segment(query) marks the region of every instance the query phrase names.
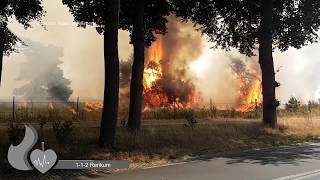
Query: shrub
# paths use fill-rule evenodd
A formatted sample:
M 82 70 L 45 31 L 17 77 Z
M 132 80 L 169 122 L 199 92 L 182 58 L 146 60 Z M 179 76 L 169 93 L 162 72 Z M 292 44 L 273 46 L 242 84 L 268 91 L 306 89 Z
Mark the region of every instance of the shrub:
M 308 101 L 308 109 L 311 113 L 312 109 L 315 109 L 319 107 L 319 103 L 315 101 Z
M 25 130 L 24 126 L 11 124 L 8 129 L 8 132 L 9 142 L 13 144 L 13 145 L 17 145 L 20 144 L 20 143 L 23 139 L 24 138 Z
M 184 125 L 192 128 L 193 128 L 195 127 L 197 123 L 197 118 L 196 120 L 195 114 L 193 110 L 188 110 L 190 111 L 185 112 L 185 118 L 187 122 L 188 123 Z
M 58 143 L 63 144 L 71 140 L 71 136 L 73 129 L 73 125 L 72 121 L 65 121 L 63 122 L 59 120 L 57 120 L 52 123 L 52 125 L 54 134 Z
M 212 103 L 212 100 L 210 100 L 210 104 L 209 113 L 210 117 L 216 117 L 217 115 L 217 110 L 216 106 Z
M 48 121 L 47 117 L 41 114 L 40 115 L 39 113 L 37 118 L 39 123 L 40 129 L 40 139 L 43 140 L 44 140 L 44 127 L 47 123 Z
M 286 110 L 293 112 L 294 112 L 298 111 L 301 105 L 301 102 L 297 99 L 295 97 L 291 97 L 288 102 L 287 102 L 285 106 L 286 108 Z

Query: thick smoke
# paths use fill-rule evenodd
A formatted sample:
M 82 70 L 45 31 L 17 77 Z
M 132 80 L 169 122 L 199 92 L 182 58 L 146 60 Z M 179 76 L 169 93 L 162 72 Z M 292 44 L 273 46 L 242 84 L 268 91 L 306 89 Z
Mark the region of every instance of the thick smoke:
M 237 57 L 230 56 L 231 62 L 230 67 L 236 76 L 237 81 L 239 84 L 239 98 L 237 104 L 238 106 L 245 105 L 242 103 L 247 103 L 246 98 L 249 94 L 251 89 L 254 84 L 258 80 L 259 80 L 261 84 L 261 74 L 259 68 L 256 66 L 251 66 L 257 64 L 252 64 L 253 60 L 254 59 L 241 59 Z
M 201 55 L 202 51 L 203 43 L 201 35 L 194 33 L 194 27 L 192 23 L 180 22 L 175 16 L 170 16 L 168 24 L 168 33 L 162 37 L 158 36 L 163 42 L 163 57 L 161 60 L 162 78 L 157 81 L 154 86 L 154 90 L 153 94 L 161 92 L 166 96 L 168 105 L 174 103 L 178 100 L 181 104 L 187 104 L 195 94 L 196 88 L 193 82 L 193 78 L 188 74 L 189 70 L 189 65 Z M 147 53 L 145 57 L 149 57 Z M 148 59 L 147 61 L 147 67 L 148 65 Z
M 168 24 L 167 23 L 168 29 L 168 33 L 163 37 L 164 45 L 164 58 L 163 58 L 165 70 L 170 71 L 165 74 L 171 74 L 174 76 L 181 78 L 186 78 L 186 73 L 188 69 L 190 64 L 198 58 L 203 52 L 203 48 L 205 44 L 200 33 L 194 33 L 195 29 L 194 25 L 190 22 L 180 22 L 175 16 L 170 16 Z
M 207 104 L 210 100 L 218 106 L 237 106 L 240 100 L 242 83 L 245 83 L 243 87 L 250 87 L 252 83 L 261 77 L 260 67 L 258 63 L 258 55 L 250 58 L 240 54 L 237 50 L 233 49 L 229 51 L 218 49 L 211 49 L 213 44 L 207 42 L 206 37 L 201 35 L 201 33 L 196 31 L 192 23 L 182 23 L 176 18 L 170 15 L 168 25 L 168 32 L 165 36 L 161 36 L 163 43 L 163 57 L 161 63 L 163 74 L 162 78 L 157 82 L 157 86 L 152 90 L 156 93 L 158 91 L 165 94 L 169 100 L 167 101 L 174 101 L 177 97 L 182 101 L 187 101 L 190 94 L 195 92 L 201 96 L 202 103 Z M 276 89 L 277 98 L 284 104 L 292 95 L 305 102 L 312 100 L 316 100 L 320 98 L 319 76 L 315 76 L 320 63 L 317 50 L 318 44 L 299 50 L 292 49 L 284 53 L 274 52 L 275 70 L 281 67 L 279 72 L 276 72 L 276 80 L 281 83 L 280 87 Z M 149 57 L 147 50 L 145 58 Z
M 26 99 L 44 99 L 63 102 L 67 102 L 73 92 L 70 87 L 70 80 L 66 79 L 63 75 L 63 70 L 58 66 L 63 62 L 58 59 L 63 57 L 63 49 L 52 45 L 47 46 L 38 42 L 30 41 L 26 41 L 28 47 L 22 52 L 26 57 L 26 61 L 22 63 L 20 73 L 16 80 L 26 81 L 27 83 L 21 87 L 14 89 L 13 94 L 19 97 Z
M 260 72 L 259 67 L 257 67 L 251 66 L 250 62 L 248 62 L 253 60 L 251 59 L 246 59 L 244 60 L 236 57 L 230 56 L 229 56 L 231 61 L 230 63 L 230 67 L 235 74 L 237 78 L 238 79 L 245 84 L 242 85 L 245 86 L 250 87 L 252 83 L 256 80 L 257 80 L 257 76 L 260 76 Z

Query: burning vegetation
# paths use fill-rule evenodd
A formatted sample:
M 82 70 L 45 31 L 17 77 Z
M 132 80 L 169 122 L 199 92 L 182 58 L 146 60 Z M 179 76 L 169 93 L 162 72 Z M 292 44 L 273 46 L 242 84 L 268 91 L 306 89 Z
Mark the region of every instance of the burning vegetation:
M 145 64 L 143 84 L 143 111 L 147 111 L 160 108 L 208 108 L 215 104 L 215 101 L 209 103 L 208 100 L 216 98 L 214 96 L 208 97 L 203 96 L 201 87 L 197 85 L 197 76 L 191 72 L 190 66 L 202 53 L 202 43 L 199 37 L 193 37 L 184 30 L 180 32 L 182 25 L 169 24 L 169 33 L 164 36 L 157 36 L 156 40 L 150 47 L 146 48 L 145 55 Z M 220 106 L 220 102 L 216 105 L 221 109 L 232 108 L 238 111 L 244 112 L 256 110 L 262 104 L 262 97 L 261 74 L 258 66 L 251 66 L 255 61 L 251 59 L 245 62 L 239 58 L 231 58 L 232 62 L 229 66 L 232 70 L 231 77 L 236 79 L 237 93 L 236 101 L 232 102 L 225 106 Z M 120 100 L 121 98 L 120 107 L 126 107 L 129 101 L 132 57 L 131 59 L 121 62 L 120 68 L 121 72 L 120 77 L 121 81 Z M 221 102 L 222 105 L 228 102 Z
M 192 83 L 190 79 L 185 79 L 184 72 L 180 72 L 181 76 L 177 76 L 171 72 L 170 73 L 169 61 L 171 61 L 164 56 L 165 50 L 163 38 L 159 36 L 155 42 L 147 49 L 146 56 L 146 63 L 144 73 L 144 93 L 143 91 L 144 99 L 144 111 L 154 108 L 166 107 L 167 108 L 186 108 L 195 106 L 196 102 L 196 94 L 195 87 Z
M 235 109 L 238 111 L 245 112 L 252 111 L 260 107 L 263 99 L 262 96 L 262 87 L 261 74 L 259 69 L 257 68 L 250 68 L 246 63 L 241 60 L 237 59 L 234 59 L 231 64 L 231 68 L 234 72 L 239 83 L 239 97 L 237 105 Z

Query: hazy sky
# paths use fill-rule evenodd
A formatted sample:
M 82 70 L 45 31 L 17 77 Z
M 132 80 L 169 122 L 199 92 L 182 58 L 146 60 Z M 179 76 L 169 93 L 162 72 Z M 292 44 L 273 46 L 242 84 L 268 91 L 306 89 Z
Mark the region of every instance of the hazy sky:
M 72 81 L 71 86 L 73 90 L 72 97 L 78 97 L 94 99 L 103 97 L 104 72 L 103 55 L 103 39 L 91 26 L 86 29 L 76 27 L 72 15 L 68 12 L 68 8 L 62 5 L 61 1 L 44 0 L 44 7 L 47 13 L 43 20 L 46 25 L 46 30 L 37 23 L 33 23 L 33 28 L 27 30 L 13 21 L 10 24 L 10 29 L 20 37 L 26 40 L 44 44 L 46 46 L 51 45 L 63 49 L 63 56 L 59 59 L 63 62 L 60 66 L 64 71 L 64 76 Z M 280 71 L 276 76 L 281 85 L 277 92 L 279 99 L 283 101 L 287 100 L 292 95 L 304 100 L 320 98 L 320 80 L 318 70 L 320 66 L 320 44 L 315 44 L 299 50 L 291 49 L 285 53 L 276 52 L 274 55 L 275 63 L 275 68 L 283 66 Z M 197 77 L 196 84 L 203 89 L 203 93 L 217 97 L 223 94 L 218 101 L 231 101 L 236 92 L 231 90 L 229 94 L 221 93 L 221 89 L 232 88 L 234 89 L 233 85 L 225 82 L 233 82 L 235 79 L 227 79 L 225 75 L 228 71 L 230 59 L 227 57 L 231 54 L 244 58 L 235 51 L 227 52 L 220 50 L 213 51 L 208 44 L 203 47 L 202 54 L 194 60 L 198 63 L 189 68 Z M 3 81 L 0 91 L 0 98 L 12 96 L 13 89 L 18 88 L 27 82 L 17 80 L 20 70 L 20 65 L 26 60 L 23 52 L 18 54 L 14 53 L 10 56 L 4 59 Z M 119 38 L 119 51 L 120 59 L 127 59 L 132 52 L 132 48 L 129 44 L 128 32 L 120 31 Z M 35 72 L 42 67 L 34 67 Z M 39 59 L 39 61 L 44 61 L 47 59 Z M 32 48 L 32 43 L 28 45 Z M 251 59 L 256 61 L 256 57 Z M 202 39 L 205 43 L 205 38 Z
M 13 21 L 10 25 L 10 29 L 21 38 L 43 43 L 45 45 L 52 45 L 63 48 L 64 56 L 60 59 L 64 63 L 60 65 L 64 72 L 65 77 L 72 81 L 71 85 L 74 91 L 73 95 L 74 97 L 78 96 L 92 98 L 101 98 L 103 94 L 104 75 L 103 60 L 103 38 L 96 32 L 94 28 L 90 27 L 86 29 L 76 27 L 72 15 L 68 12 L 68 8 L 61 3 L 61 1 L 44 0 L 44 7 L 47 12 L 45 17 L 43 19 L 43 23 L 46 24 L 46 30 L 36 22 L 32 24 L 33 28 L 26 30 L 21 26 Z M 17 81 L 15 80 L 19 73 L 19 66 L 23 60 L 25 62 L 25 57 L 22 52 L 18 54 L 14 53 L 9 57 L 5 57 L 4 61 L 3 82 L 0 92 L 0 97 L 11 96 L 12 94 L 12 90 L 20 86 L 26 82 Z M 122 31 L 119 35 L 120 39 L 119 44 L 119 48 L 121 51 L 120 56 L 121 60 L 127 58 L 131 52 L 131 47 L 128 43 L 128 33 Z M 36 70 L 42 67 L 34 67 L 35 72 Z M 44 61 L 47 59 L 39 59 L 39 61 Z M 28 44 L 31 49 L 33 44 Z

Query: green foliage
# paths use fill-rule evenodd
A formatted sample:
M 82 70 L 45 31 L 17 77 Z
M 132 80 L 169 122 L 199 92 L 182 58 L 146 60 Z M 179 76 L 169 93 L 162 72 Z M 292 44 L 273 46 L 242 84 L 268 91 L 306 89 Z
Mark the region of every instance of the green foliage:
M 308 107 L 308 109 L 310 112 L 314 109 L 318 109 L 320 106 L 318 102 L 314 101 L 308 101 L 308 106 L 307 104 Z
M 99 34 L 104 34 L 104 26 L 106 21 L 105 16 L 106 6 L 107 8 L 110 6 L 109 1 L 105 1 L 79 0 L 63 0 L 62 2 L 69 7 L 71 13 L 73 14 L 75 21 L 79 23 L 79 26 L 84 28 L 89 25 L 96 25 L 96 29 Z M 166 0 L 145 0 L 145 42 L 147 46 L 150 46 L 151 44 L 156 38 L 154 34 L 165 34 L 167 31 L 166 27 L 167 19 L 166 17 L 170 15 L 170 9 L 169 5 Z M 132 0 L 120 0 L 120 6 L 121 10 L 120 13 L 119 25 L 121 29 L 129 31 L 132 38 L 133 25 L 133 21 L 134 15 L 136 8 L 134 7 L 136 2 Z
M 43 9 L 42 4 L 42 0 L 9 0 L 11 1 L 5 0 L 1 0 L 0 3 L 0 32 L 1 38 L 4 38 L 4 54 L 8 56 L 11 52 L 16 51 L 15 44 L 22 41 L 7 27 L 8 23 L 12 17 L 13 18 L 17 20 L 16 21 L 23 25 L 25 29 L 31 27 L 30 22 L 34 20 L 41 21 L 41 17 L 43 16 L 45 12 Z
M 301 106 L 301 102 L 297 99 L 295 97 L 291 97 L 288 102 L 287 102 L 285 106 L 286 110 L 293 112 L 294 112 L 298 111 Z
M 199 30 L 208 36 L 211 42 L 215 42 L 216 46 L 228 50 L 232 48 L 238 49 L 240 53 L 245 54 L 249 56 L 254 54 L 258 44 L 258 39 L 261 33 L 261 12 L 262 0 L 235 0 L 231 1 L 221 0 L 170 0 L 173 10 L 176 15 L 184 20 L 190 20 L 200 26 Z M 289 47 L 300 48 L 305 45 L 316 42 L 318 37 L 317 33 L 320 25 L 320 1 L 316 0 L 306 0 L 302 1 L 290 0 L 279 0 L 274 1 L 272 10 L 273 16 L 273 46 L 282 51 L 286 51 Z
M 65 121 L 63 122 L 59 120 L 57 120 L 52 123 L 52 125 L 54 134 L 58 143 L 63 144 L 64 144 L 71 140 L 71 137 L 73 129 L 73 125 L 72 121 Z
M 217 108 L 213 106 L 214 107 L 196 109 L 192 109 L 193 112 L 196 118 L 200 119 L 213 118 L 240 118 L 255 119 L 260 117 L 261 115 L 261 111 L 255 111 L 243 112 L 235 111 L 237 110 L 231 108 L 226 110 L 218 109 Z M 179 109 L 163 108 L 158 108 L 160 109 L 155 109 L 151 111 L 144 112 L 143 115 L 143 119 L 159 119 L 157 120 L 166 119 L 185 119 L 191 109 L 187 109 L 183 108 Z

